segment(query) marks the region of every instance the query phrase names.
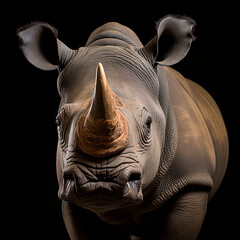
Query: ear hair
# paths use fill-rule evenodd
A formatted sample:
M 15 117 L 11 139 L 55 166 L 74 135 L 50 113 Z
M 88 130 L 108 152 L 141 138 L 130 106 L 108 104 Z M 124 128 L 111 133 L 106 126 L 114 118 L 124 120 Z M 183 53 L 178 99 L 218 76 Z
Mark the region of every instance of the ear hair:
M 58 34 L 58 30 L 50 24 L 46 22 L 40 21 L 35 21 L 31 22 L 17 28 L 16 33 L 16 34 L 22 42 L 22 38 L 19 36 L 19 32 L 23 31 L 31 27 L 39 24 L 43 24 L 48 26 L 52 28 L 54 33 L 57 38 Z

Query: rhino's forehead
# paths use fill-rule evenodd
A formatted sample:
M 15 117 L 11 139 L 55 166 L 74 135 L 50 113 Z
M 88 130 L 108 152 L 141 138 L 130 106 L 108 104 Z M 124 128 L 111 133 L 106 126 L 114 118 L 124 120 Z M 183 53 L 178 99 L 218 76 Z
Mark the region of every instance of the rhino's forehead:
M 73 99 L 88 97 L 92 92 L 94 85 L 97 64 L 101 62 L 106 72 L 107 78 L 110 85 L 113 89 L 121 91 L 121 89 L 129 89 L 131 92 L 133 89 L 136 95 L 138 89 L 144 90 L 153 97 L 157 97 L 158 95 L 159 84 L 156 72 L 150 63 L 148 62 L 136 52 L 135 47 L 125 46 L 114 46 L 108 45 L 106 46 L 96 46 L 80 48 L 77 54 L 65 67 L 59 76 L 58 83 L 58 87 L 61 97 L 66 97 Z
M 90 35 L 86 44 L 86 46 L 103 46 L 107 44 L 118 46 L 122 45 L 123 46 L 130 45 L 134 47 L 139 47 L 139 48 L 143 46 L 137 35 L 129 28 L 123 25 L 116 22 L 110 22 L 105 24 L 93 31 L 91 35 Z

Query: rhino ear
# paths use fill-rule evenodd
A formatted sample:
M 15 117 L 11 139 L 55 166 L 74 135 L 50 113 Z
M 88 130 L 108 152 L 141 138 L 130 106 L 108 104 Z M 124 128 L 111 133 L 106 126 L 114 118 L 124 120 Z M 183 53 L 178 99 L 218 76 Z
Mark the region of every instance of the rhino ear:
M 17 33 L 18 37 L 19 37 L 21 42 L 20 47 L 24 54 L 24 55 L 29 62 L 38 68 L 44 70 L 53 70 L 58 68 L 69 60 L 73 53 L 73 50 L 69 49 L 67 46 L 57 39 L 57 32 L 55 28 L 50 25 L 46 23 L 41 23 L 37 22 L 30 25 L 24 26 L 19 29 Z
M 190 18 L 186 17 L 180 17 L 168 15 L 157 22 L 157 35 L 143 47 L 146 53 L 151 55 L 151 59 L 157 64 L 169 66 L 175 64 L 183 59 L 187 54 L 190 48 L 192 42 L 195 38 L 192 33 L 195 26 L 196 25 L 194 20 Z

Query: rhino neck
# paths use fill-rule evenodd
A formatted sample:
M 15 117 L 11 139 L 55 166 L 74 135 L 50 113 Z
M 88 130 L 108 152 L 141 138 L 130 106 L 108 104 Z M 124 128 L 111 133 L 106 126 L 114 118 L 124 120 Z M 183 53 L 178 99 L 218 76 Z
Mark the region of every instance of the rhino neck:
M 105 24 L 93 31 L 88 40 L 86 44 L 86 46 L 95 46 L 114 45 L 119 46 L 130 45 L 134 47 L 138 47 L 138 48 L 143 46 L 136 34 L 129 28 L 118 23 L 114 22 L 110 22 L 106 24 Z

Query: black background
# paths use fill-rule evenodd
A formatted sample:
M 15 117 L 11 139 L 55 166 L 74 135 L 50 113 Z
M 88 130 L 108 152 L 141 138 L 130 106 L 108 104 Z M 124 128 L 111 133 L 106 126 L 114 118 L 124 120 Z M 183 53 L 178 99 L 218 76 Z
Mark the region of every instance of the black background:
M 195 31 L 196 40 L 186 58 L 173 67 L 184 75 L 200 84 L 213 96 L 220 108 L 228 130 L 230 145 L 229 165 L 224 179 L 220 188 L 215 196 L 209 204 L 207 214 L 200 234 L 198 239 L 234 239 L 238 237 L 239 219 L 238 192 L 239 186 L 238 173 L 239 165 L 237 151 L 237 133 L 239 129 L 236 123 L 239 117 L 238 108 L 239 102 L 237 93 L 239 76 L 234 66 L 238 61 L 237 37 L 239 38 L 239 30 L 236 11 L 238 5 L 232 5 L 230 1 L 218 3 L 207 1 L 193 1 L 189 3 L 184 2 L 140 1 L 136 4 L 133 2 L 113 1 L 109 3 L 97 2 L 70 1 L 54 3 L 49 1 L 31 2 L 7 4 L 6 15 L 2 21 L 2 47 L 2 52 L 7 54 L 1 68 L 5 74 L 3 78 L 1 90 L 3 115 L 2 116 L 3 123 L 4 141 L 5 145 L 2 149 L 3 163 L 7 163 L 8 167 L 2 167 L 3 184 L 2 199 L 7 209 L 7 222 L 10 227 L 7 240 L 12 238 L 15 233 L 24 239 L 69 239 L 64 226 L 61 214 L 60 201 L 57 197 L 58 188 L 55 167 L 55 158 L 57 138 L 55 119 L 60 98 L 58 95 L 56 85 L 57 71 L 41 71 L 27 62 L 18 48 L 19 42 L 16 36 L 16 29 L 32 21 L 42 21 L 50 23 L 58 29 L 58 38 L 72 49 L 84 46 L 90 33 L 96 28 L 109 21 L 116 21 L 130 27 L 139 37 L 144 45 L 155 35 L 155 22 L 166 14 L 183 14 L 194 18 L 197 23 Z

